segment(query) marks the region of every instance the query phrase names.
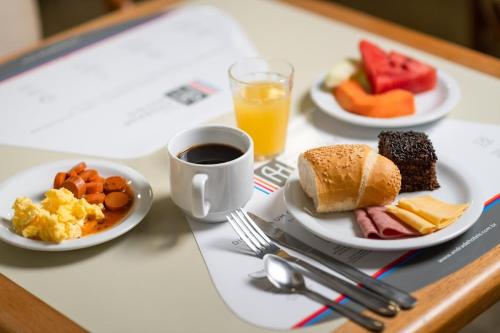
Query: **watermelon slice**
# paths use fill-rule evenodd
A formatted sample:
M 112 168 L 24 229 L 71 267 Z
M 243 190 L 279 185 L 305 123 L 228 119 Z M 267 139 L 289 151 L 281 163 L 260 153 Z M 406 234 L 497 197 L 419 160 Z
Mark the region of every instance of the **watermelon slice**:
M 362 57 L 363 66 L 365 70 L 372 87 L 374 95 L 395 89 L 403 89 L 414 93 L 418 93 L 431 90 L 436 86 L 436 69 L 430 66 L 397 52 L 393 51 L 387 53 L 376 45 L 363 39 L 359 45 Z

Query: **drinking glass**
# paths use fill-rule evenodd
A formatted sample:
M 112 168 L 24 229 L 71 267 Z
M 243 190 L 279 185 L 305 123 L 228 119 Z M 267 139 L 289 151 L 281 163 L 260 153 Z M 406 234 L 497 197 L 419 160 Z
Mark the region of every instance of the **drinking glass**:
M 248 58 L 237 62 L 229 68 L 229 75 L 234 104 L 237 126 L 251 136 L 254 142 L 254 151 L 256 160 L 270 159 L 283 151 L 285 146 L 290 105 L 290 99 L 293 82 L 294 67 L 285 60 L 257 58 Z

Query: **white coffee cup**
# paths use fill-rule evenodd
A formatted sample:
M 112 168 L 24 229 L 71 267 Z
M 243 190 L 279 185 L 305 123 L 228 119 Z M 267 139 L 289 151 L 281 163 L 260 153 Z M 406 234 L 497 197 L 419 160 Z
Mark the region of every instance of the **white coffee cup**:
M 189 216 L 195 219 L 206 222 L 218 222 L 226 220 L 226 215 L 233 210 L 244 206 L 250 199 L 253 193 L 253 168 L 254 156 L 253 141 L 248 134 L 236 128 L 221 126 L 202 126 L 183 131 L 175 135 L 169 142 L 167 146 L 170 162 L 170 184 L 172 200 Z M 240 150 L 244 154 L 234 159 L 223 163 L 213 164 L 195 164 L 179 158 L 179 154 L 195 146 L 205 144 L 222 144 L 231 146 Z

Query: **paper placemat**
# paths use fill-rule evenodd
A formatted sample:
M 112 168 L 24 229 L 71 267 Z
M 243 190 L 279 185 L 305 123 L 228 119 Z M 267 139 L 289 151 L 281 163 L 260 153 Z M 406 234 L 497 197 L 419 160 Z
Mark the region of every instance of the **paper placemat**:
M 272 220 L 293 235 L 315 248 L 357 267 L 369 274 L 409 291 L 415 291 L 463 267 L 498 244 L 500 233 L 494 218 L 500 215 L 499 195 L 500 179 L 494 175 L 500 163 L 500 127 L 447 119 L 421 128 L 430 136 L 439 157 L 440 152 L 456 152 L 461 167 L 480 176 L 485 181 L 480 184 L 484 196 L 476 199 L 485 203 L 484 212 L 476 224 L 460 237 L 439 246 L 415 251 L 378 252 L 356 249 L 327 242 L 307 232 L 286 211 L 282 197 L 282 187 L 295 167 L 298 154 L 305 149 L 323 144 L 363 142 L 376 147 L 379 130 L 351 127 L 333 120 L 321 112 L 315 112 L 307 119 L 297 119 L 290 127 L 288 148 L 284 155 L 257 167 L 255 171 L 255 192 L 246 209 L 266 219 Z M 252 280 L 248 275 L 264 268 L 262 261 L 255 257 L 227 223 L 213 225 L 189 221 L 191 227 L 212 279 L 220 295 L 233 312 L 242 319 L 259 326 L 276 329 L 285 329 L 301 327 L 336 318 L 336 314 L 329 309 L 298 295 L 276 293 L 266 280 Z M 347 302 L 345 298 L 309 280 L 311 287 L 340 302 Z
M 231 110 L 232 100 L 228 83 L 227 70 L 232 63 L 241 58 L 256 55 L 256 51 L 236 21 L 215 7 L 192 5 L 170 10 L 166 13 L 95 33 L 74 38 L 0 67 L 0 97 L 2 108 L 0 123 L 7 124 L 0 132 L 0 144 L 10 145 L 123 159 L 143 156 L 162 148 L 173 134 L 188 127 L 200 124 Z

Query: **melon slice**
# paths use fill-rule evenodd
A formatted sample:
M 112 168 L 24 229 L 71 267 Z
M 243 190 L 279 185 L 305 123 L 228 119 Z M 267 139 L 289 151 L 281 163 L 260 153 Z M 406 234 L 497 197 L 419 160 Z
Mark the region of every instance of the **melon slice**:
M 362 57 L 362 63 L 372 87 L 372 93 L 377 94 L 382 93 L 394 89 L 403 89 L 415 93 L 425 92 L 433 89 L 436 85 L 437 77 L 435 68 L 400 53 L 393 51 L 387 53 L 376 45 L 363 39 L 359 45 L 360 50 Z

